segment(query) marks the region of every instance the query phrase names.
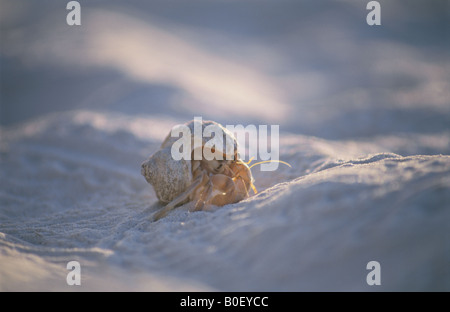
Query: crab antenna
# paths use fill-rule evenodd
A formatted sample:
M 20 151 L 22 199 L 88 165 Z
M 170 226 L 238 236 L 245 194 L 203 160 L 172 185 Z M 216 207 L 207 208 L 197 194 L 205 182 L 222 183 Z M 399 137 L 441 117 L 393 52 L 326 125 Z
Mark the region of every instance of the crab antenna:
M 253 166 L 265 163 L 272 162 L 276 162 L 284 164 L 290 167 L 291 169 L 292 167 L 289 163 L 279 160 L 265 160 L 267 161 L 263 161 L 255 163 L 249 167 L 250 170 Z M 247 163 L 248 165 L 253 158 Z
M 247 165 L 248 165 L 253 161 L 254 157 L 251 157 L 248 162 L 244 163 Z

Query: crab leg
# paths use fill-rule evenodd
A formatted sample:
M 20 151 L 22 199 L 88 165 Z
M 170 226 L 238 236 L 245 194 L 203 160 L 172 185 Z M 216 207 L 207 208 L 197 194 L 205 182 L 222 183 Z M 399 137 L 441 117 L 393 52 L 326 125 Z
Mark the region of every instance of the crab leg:
M 153 219 L 153 221 L 156 221 L 165 216 L 178 205 L 180 204 L 190 197 L 190 195 L 194 193 L 198 188 L 203 186 L 209 181 L 208 177 L 206 173 L 202 173 L 204 174 L 198 176 L 188 188 L 169 203 L 162 209 L 154 214 Z

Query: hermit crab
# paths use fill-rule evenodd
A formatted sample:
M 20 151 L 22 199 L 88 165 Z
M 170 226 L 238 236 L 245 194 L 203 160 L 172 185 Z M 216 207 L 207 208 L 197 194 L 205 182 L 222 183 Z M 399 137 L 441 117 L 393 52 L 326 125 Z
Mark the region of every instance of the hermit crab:
M 248 197 L 251 190 L 256 194 L 256 190 L 250 168 L 247 163 L 240 159 L 238 151 L 238 143 L 233 134 L 221 125 L 213 121 L 194 120 L 186 124 L 174 126 L 163 142 L 159 150 L 147 159 L 141 166 L 141 172 L 147 182 L 152 185 L 157 197 L 165 206 L 152 217 L 155 221 L 165 216 L 176 207 L 189 202 L 194 202 L 194 210 L 203 210 L 210 205 L 221 206 L 238 202 Z M 180 134 L 184 135 L 184 144 L 180 144 Z M 184 151 L 180 152 L 180 145 Z M 185 156 L 180 158 L 180 153 Z

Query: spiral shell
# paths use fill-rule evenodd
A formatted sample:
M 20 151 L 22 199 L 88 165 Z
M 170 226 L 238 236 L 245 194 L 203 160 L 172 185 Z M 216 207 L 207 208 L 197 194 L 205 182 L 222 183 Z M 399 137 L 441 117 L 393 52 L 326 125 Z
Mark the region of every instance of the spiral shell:
M 191 165 L 190 161 L 187 161 L 183 159 L 176 161 L 171 157 L 171 148 L 165 148 L 158 151 L 150 157 L 147 161 L 142 164 L 142 169 L 141 173 L 145 177 L 146 181 L 152 185 L 158 198 L 162 203 L 166 204 L 173 200 L 176 196 L 185 190 L 190 184 L 192 180 Z
M 180 138 L 171 136 L 172 130 L 167 136 L 163 142 L 160 149 L 151 156 L 142 165 L 141 173 L 145 178 L 148 183 L 152 185 L 158 199 L 164 204 L 171 202 L 176 197 L 187 189 L 193 180 L 192 169 L 192 161 L 183 159 L 179 160 L 174 160 L 171 153 L 172 145 Z M 191 151 L 194 151 L 194 139 L 201 139 L 203 149 L 206 144 L 214 143 L 215 149 L 219 148 L 224 157 L 233 157 L 237 154 L 238 144 L 236 139 L 233 134 L 221 125 L 213 121 L 205 121 L 193 120 L 184 125 L 190 129 L 191 133 Z M 215 133 L 223 133 L 222 141 L 217 138 L 203 138 L 204 128 L 210 125 Z M 195 127 L 200 128 L 201 125 L 201 137 L 194 131 Z M 222 142 L 222 150 L 218 142 Z M 174 129 L 181 126 L 177 125 L 172 128 Z

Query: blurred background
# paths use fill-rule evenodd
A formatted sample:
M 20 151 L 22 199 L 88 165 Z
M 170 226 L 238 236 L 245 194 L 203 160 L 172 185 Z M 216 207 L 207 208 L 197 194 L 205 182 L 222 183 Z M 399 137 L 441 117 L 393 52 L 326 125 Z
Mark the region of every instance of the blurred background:
M 227 124 L 280 124 L 280 130 L 332 139 L 356 139 L 396 133 L 448 133 L 450 126 L 450 6 L 448 0 L 381 1 L 381 26 L 367 26 L 367 1 L 357 0 L 326 1 L 298 0 L 264 1 L 203 0 L 101 1 L 81 1 L 81 26 L 67 26 L 67 1 L 48 1 L 0 0 L 1 55 L 1 91 L 0 122 L 1 126 L 14 126 L 49 113 L 79 110 L 115 113 L 128 116 L 154 116 L 184 122 L 198 116 Z

